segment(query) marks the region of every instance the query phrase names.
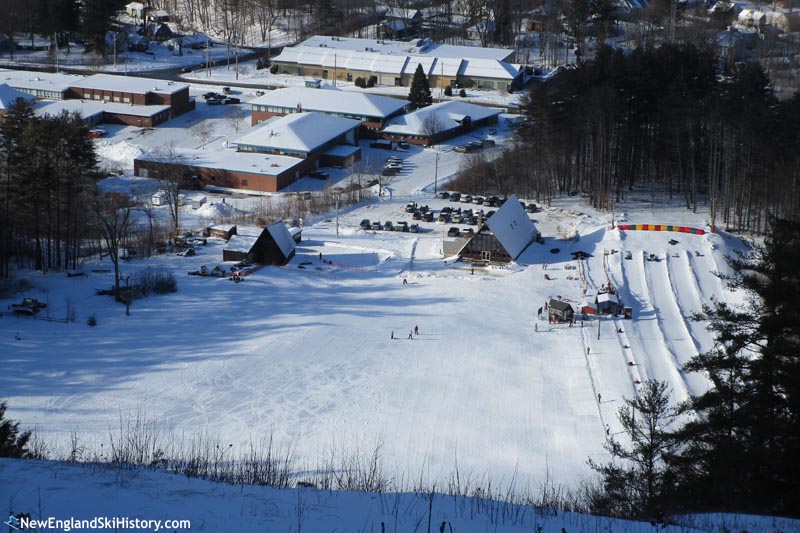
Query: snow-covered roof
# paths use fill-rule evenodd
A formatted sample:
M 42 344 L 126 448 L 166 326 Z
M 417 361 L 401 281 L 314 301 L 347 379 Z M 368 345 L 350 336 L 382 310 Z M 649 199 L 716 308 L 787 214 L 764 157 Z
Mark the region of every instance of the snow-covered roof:
M 465 59 L 461 64 L 459 75 L 477 78 L 484 78 L 505 79 L 512 80 L 517 76 L 518 70 L 508 63 L 502 61 L 486 59 Z
M 364 39 L 344 37 L 318 36 L 311 37 L 299 44 L 295 48 L 305 47 L 317 48 L 321 47 L 340 50 L 363 51 L 370 49 L 374 52 L 386 55 L 422 55 L 435 57 L 462 58 L 476 58 L 505 60 L 514 53 L 514 49 L 486 48 L 474 46 L 444 45 L 432 43 L 429 39 L 416 40 L 409 42 L 379 39 Z
M 19 98 L 27 101 L 35 100 L 34 96 L 30 94 L 22 92 L 12 87 L 5 83 L 1 83 L 0 86 L 0 110 L 7 110 L 16 103 Z
M 437 132 L 444 132 L 458 127 L 466 116 L 470 117 L 472 121 L 482 120 L 503 113 L 498 109 L 457 101 L 448 101 L 432 105 L 415 111 L 391 120 L 383 131 L 387 133 L 403 135 L 427 135 L 426 121 L 431 114 L 435 115 L 438 127 Z
M 285 258 L 289 258 L 295 247 L 295 242 L 284 222 L 278 221 L 269 225 L 266 229 L 275 241 Z
M 162 105 L 136 105 L 102 101 L 69 99 L 71 100 L 45 101 L 40 102 L 34 106 L 34 113 L 38 116 L 48 115 L 53 116 L 58 115 L 63 111 L 76 112 L 85 119 L 106 112 L 121 115 L 125 115 L 145 117 L 151 117 L 163 112 L 170 110 L 170 106 Z
M 258 236 L 236 234 L 232 236 L 222 250 L 247 253 L 251 250 L 258 239 Z
M 23 92 L 38 91 L 44 91 L 63 92 L 67 90 L 69 86 L 82 78 L 82 77 L 74 75 L 24 71 L 0 68 L 0 83 L 5 83 L 14 88 Z
M 620 303 L 617 295 L 610 293 L 607 292 L 603 293 L 599 293 L 596 297 L 597 302 L 599 303 L 612 302 L 618 304 Z
M 268 92 L 264 95 L 250 101 L 251 105 L 262 105 L 280 107 L 295 110 L 299 104 L 302 110 L 309 112 L 333 113 L 367 117 L 383 118 L 402 109 L 407 105 L 407 101 L 393 98 L 362 93 L 300 87 L 293 87 Z
M 104 74 L 96 74 L 79 80 L 70 84 L 70 87 L 124 92 L 138 94 L 146 94 L 151 92 L 165 94 L 172 94 L 188 88 L 188 84 L 157 79 L 123 76 Z
M 324 154 L 325 155 L 340 157 L 347 157 L 359 151 L 360 147 L 356 146 L 346 145 L 339 145 L 331 148 L 325 151 Z
M 486 222 L 489 228 L 514 261 L 530 243 L 536 238 L 537 232 L 536 227 L 520 204 L 516 196 L 512 194 L 503 205 Z
M 310 152 L 338 136 L 354 129 L 360 125 L 360 121 L 311 112 L 302 112 L 279 117 L 274 117 L 263 122 L 252 131 L 236 140 L 234 144 L 265 147 L 291 151 Z
M 303 160 L 295 157 L 256 153 L 237 152 L 231 149 L 213 150 L 209 148 L 205 150 L 193 150 L 175 149 L 179 159 L 174 163 L 190 166 L 244 173 L 273 176 L 292 168 L 301 164 Z M 164 162 L 164 156 L 156 152 L 152 152 L 140 156 L 135 159 L 145 161 Z

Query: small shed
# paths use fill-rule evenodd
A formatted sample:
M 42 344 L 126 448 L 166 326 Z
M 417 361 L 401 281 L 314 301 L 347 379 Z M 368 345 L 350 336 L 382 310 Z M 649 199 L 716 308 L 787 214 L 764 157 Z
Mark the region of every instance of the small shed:
M 597 294 L 595 301 L 597 309 L 599 313 L 616 315 L 622 313 L 622 307 L 617 295 L 609 292 Z
M 308 88 L 317 88 L 317 89 L 321 88 L 322 80 L 318 78 L 311 78 L 313 79 L 309 79 L 305 80 L 305 87 Z
M 211 226 L 210 225 L 206 230 L 207 237 L 211 237 L 223 239 L 229 241 L 232 236 L 237 235 L 237 225 L 221 224 L 216 224 Z
M 223 250 L 223 261 L 241 261 L 246 260 L 250 262 L 265 265 L 285 265 L 295 255 L 295 243 L 286 226 L 283 222 L 279 221 L 268 226 L 258 233 L 258 230 L 252 231 L 248 228 L 239 230 L 239 234 L 232 236 Z
M 302 228 L 298 227 L 291 227 L 290 229 L 289 227 L 289 232 L 293 239 L 295 243 L 299 244 L 301 242 L 302 238 Z
M 582 315 L 595 315 L 597 312 L 597 308 L 595 303 L 584 302 L 580 307 L 580 311 Z
M 569 321 L 573 319 L 574 315 L 574 309 L 569 302 L 557 299 L 551 298 L 548 304 L 548 314 L 551 321 Z

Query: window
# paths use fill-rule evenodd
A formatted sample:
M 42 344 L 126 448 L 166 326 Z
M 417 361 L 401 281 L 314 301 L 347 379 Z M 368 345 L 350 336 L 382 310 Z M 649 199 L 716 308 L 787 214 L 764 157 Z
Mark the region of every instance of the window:
M 100 99 L 100 95 L 98 94 L 93 94 L 93 99 L 98 100 Z
M 124 97 L 123 100 L 124 103 L 130 103 L 131 101 L 130 97 Z
M 324 69 L 322 72 L 322 78 L 327 79 L 328 77 L 328 70 Z
M 104 95 L 103 98 L 104 101 L 110 101 L 111 97 L 108 95 Z
M 114 102 L 120 102 L 120 97 L 118 96 L 114 96 L 113 98 Z
M 394 80 L 394 85 L 396 86 L 400 86 L 401 84 L 401 78 L 399 77 L 395 77 Z
M 303 66 L 299 66 L 297 67 L 298 75 L 304 75 L 304 68 Z
M 83 93 L 83 98 L 86 99 L 91 99 L 91 94 L 89 93 Z
M 347 81 L 353 81 L 353 76 L 351 72 L 348 72 L 347 75 Z
M 248 180 L 246 179 L 242 179 L 242 183 L 241 181 L 243 187 L 247 187 L 249 184 Z

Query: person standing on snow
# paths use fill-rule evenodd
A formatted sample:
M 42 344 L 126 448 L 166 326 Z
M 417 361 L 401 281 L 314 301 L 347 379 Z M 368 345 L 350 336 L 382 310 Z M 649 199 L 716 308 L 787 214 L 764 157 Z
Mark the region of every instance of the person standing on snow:
M 415 325 L 414 330 L 414 334 L 417 335 L 418 335 L 418 329 L 419 331 L 418 325 Z

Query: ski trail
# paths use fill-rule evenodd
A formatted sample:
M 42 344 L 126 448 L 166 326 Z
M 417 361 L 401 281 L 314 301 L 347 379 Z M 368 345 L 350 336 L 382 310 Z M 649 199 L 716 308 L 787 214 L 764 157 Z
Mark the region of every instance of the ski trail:
M 650 262 L 650 269 L 645 263 L 643 253 L 641 263 L 643 270 L 643 280 L 655 317 L 653 331 L 657 345 L 666 348 L 659 350 L 659 365 L 661 369 L 660 375 L 664 380 L 667 375 L 673 384 L 674 392 L 680 396 L 675 401 L 680 402 L 688 399 L 693 390 L 685 375 L 680 370 L 682 364 L 679 359 L 679 354 L 683 353 L 688 349 L 692 355 L 696 352 L 694 345 L 690 342 L 687 348 L 687 339 L 674 331 L 676 323 L 685 326 L 675 303 L 673 293 L 667 286 L 669 279 L 666 260 Z M 661 257 L 667 254 L 660 251 L 657 255 Z M 668 323 L 665 319 L 665 315 L 671 315 Z M 697 392 L 704 392 L 704 388 Z
M 687 386 L 673 361 L 673 357 L 668 351 L 663 333 L 660 329 L 647 280 L 645 261 L 646 252 L 640 254 L 636 254 L 632 260 L 623 262 L 622 272 L 627 283 L 620 287 L 624 302 L 632 307 L 635 320 L 632 325 L 632 333 L 628 336 L 632 360 L 645 379 L 667 380 L 672 386 L 676 403 L 688 399 Z M 659 262 L 655 266 L 661 266 Z
M 674 271 L 681 268 L 684 264 L 679 253 L 677 264 L 668 253 L 665 262 L 666 271 L 664 276 L 657 277 L 664 282 L 655 284 L 658 291 L 654 296 L 659 324 L 661 329 L 668 341 L 673 358 L 690 392 L 694 396 L 704 393 L 709 387 L 709 382 L 697 373 L 688 373 L 683 371 L 684 365 L 694 356 L 699 353 L 700 345 L 692 331 L 691 323 L 687 320 L 694 307 L 689 295 L 685 294 L 687 290 L 691 292 L 690 273 L 682 272 L 682 281 L 677 283 L 673 281 Z
M 698 280 L 698 275 L 692 265 L 692 253 L 687 250 L 676 260 L 670 262 L 670 275 L 673 275 L 673 267 L 680 269 L 674 275 L 672 283 L 680 309 L 682 315 L 695 341 L 695 346 L 699 354 L 709 350 L 714 344 L 713 335 L 707 329 L 707 321 L 694 321 L 689 318 L 694 312 L 701 313 L 703 304 L 710 301 L 702 295 Z

